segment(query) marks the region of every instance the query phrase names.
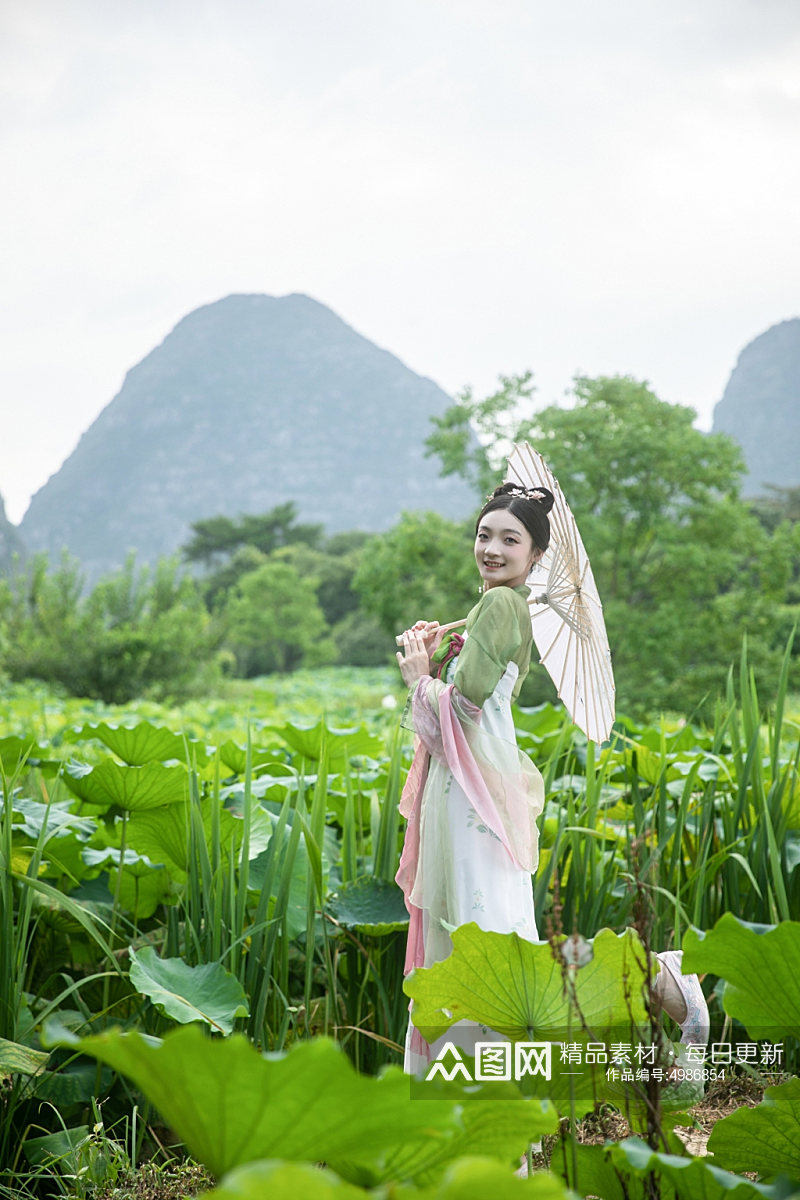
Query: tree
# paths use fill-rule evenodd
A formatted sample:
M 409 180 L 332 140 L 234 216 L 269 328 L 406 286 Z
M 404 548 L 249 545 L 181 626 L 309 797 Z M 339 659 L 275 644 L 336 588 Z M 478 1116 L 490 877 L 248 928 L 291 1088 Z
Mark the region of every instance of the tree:
M 396 526 L 387 533 L 374 537 L 365 545 L 353 585 L 361 600 L 362 608 L 377 618 L 387 635 L 399 633 L 419 619 L 437 620 L 443 623 L 463 617 L 476 602 L 479 582 L 472 552 L 474 533 L 467 525 L 452 522 L 433 512 L 421 513 L 404 513 Z
M 519 375 L 499 376 L 499 388 L 491 395 L 481 400 L 476 399 L 471 387 L 465 387 L 441 416 L 431 417 L 434 431 L 425 441 L 426 456 L 436 455 L 441 459 L 443 477 L 456 473 L 475 489 L 478 497 L 482 499 L 497 486 L 505 458 L 514 442 L 529 440 L 534 425 L 526 414 L 530 409 L 534 388 L 530 371 Z
M 60 684 L 74 695 L 92 697 L 119 704 L 145 695 L 183 697 L 214 678 L 217 648 L 206 608 L 193 579 L 181 575 L 175 562 L 161 561 L 153 570 L 137 569 L 131 556 L 123 569 L 100 580 L 91 593 L 83 595 L 84 582 L 77 563 L 65 556 L 57 570 L 49 571 L 46 556 L 36 556 L 24 572 L 0 589 L 0 627 L 5 627 L 2 665 L 13 680 L 36 678 Z
M 723 434 L 704 434 L 693 427 L 693 410 L 661 401 L 645 384 L 626 376 L 576 379 L 574 407 L 550 406 L 518 421 L 514 428 L 484 420 L 482 435 L 487 441 L 487 462 L 497 462 L 497 446 L 505 449 L 509 438 L 530 440 L 543 455 L 561 484 L 579 524 L 604 605 L 621 708 L 638 713 L 662 707 L 690 708 L 723 684 L 729 664 L 737 656 L 743 632 L 751 633 L 751 658 L 772 681 L 787 630 L 789 591 L 795 542 L 785 535 L 769 537 L 738 493 L 744 467 L 738 446 Z M 457 460 L 443 458 L 443 470 Z
M 316 597 L 316 581 L 313 577 L 301 576 L 292 565 L 271 558 L 256 569 L 243 576 L 229 598 L 226 611 L 228 643 L 236 655 L 239 673 L 248 677 L 269 672 L 285 673 L 304 666 L 317 666 L 334 661 L 336 654 L 335 645 L 329 636 L 324 616 Z
M 183 557 L 188 561 L 202 564 L 209 568 L 230 557 L 241 547 L 252 546 L 266 556 L 279 547 L 299 543 L 318 545 L 322 539 L 323 527 L 317 524 L 302 524 L 297 522 L 297 506 L 291 501 L 276 506 L 265 514 L 245 514 L 236 519 L 219 515 L 192 523 L 193 537 L 182 548 Z

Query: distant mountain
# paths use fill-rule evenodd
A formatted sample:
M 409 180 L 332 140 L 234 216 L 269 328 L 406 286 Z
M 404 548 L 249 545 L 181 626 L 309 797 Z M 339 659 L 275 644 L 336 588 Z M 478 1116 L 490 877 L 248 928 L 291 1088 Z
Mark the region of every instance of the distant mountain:
M 794 318 L 774 325 L 747 345 L 740 355 L 723 395 L 714 412 L 713 432 L 724 432 L 735 438 L 742 447 L 748 470 L 743 489 L 745 496 L 754 496 L 765 492 L 768 484 L 787 487 L 800 485 L 800 319 Z
M 2 496 L 0 496 L 0 575 L 6 574 L 10 569 L 15 555 L 24 556 L 24 549 L 22 540 L 19 535 L 15 526 L 8 521 L 5 510 L 5 505 Z
M 128 373 L 121 391 L 100 414 L 58 472 L 34 496 L 20 528 L 28 548 L 58 556 L 64 546 L 81 560 L 90 580 L 122 563 L 132 548 L 141 563 L 174 552 L 189 538 L 191 522 L 217 514 L 259 513 L 290 499 L 297 503 L 301 520 L 322 522 L 330 532 L 356 528 L 380 532 L 393 524 L 403 509 L 432 509 L 457 518 L 474 508 L 474 498 L 463 483 L 438 476 L 438 460 L 425 458 L 423 443 L 430 430 L 430 416 L 443 412 L 450 399 L 439 387 L 354 331 L 329 309 L 304 294 L 278 298 L 262 295 L 233 295 L 188 314 L 156 349 Z

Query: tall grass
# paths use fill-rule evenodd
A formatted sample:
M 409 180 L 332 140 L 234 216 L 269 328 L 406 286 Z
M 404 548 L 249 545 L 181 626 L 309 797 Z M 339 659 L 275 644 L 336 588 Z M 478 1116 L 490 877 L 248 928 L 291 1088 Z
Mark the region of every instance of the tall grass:
M 654 913 L 654 945 L 679 945 L 686 925 L 709 929 L 724 912 L 733 912 L 750 921 L 771 923 L 799 916 L 797 863 L 800 859 L 800 743 L 795 730 L 786 738 L 785 707 L 792 639 L 785 650 L 778 691 L 769 710 L 761 706 L 745 643 L 737 675 L 730 671 L 725 700 L 718 705 L 712 730 L 683 729 L 668 737 L 662 722 L 657 745 L 622 730 L 598 757 L 591 746 L 559 743 L 541 769 L 550 783 L 546 814 L 556 826 L 546 864 L 534 882 L 538 913 L 546 912 L 554 879 L 558 877 L 563 926 L 592 936 L 603 924 L 618 928 L 630 921 L 635 877 L 641 874 L 650 892 Z

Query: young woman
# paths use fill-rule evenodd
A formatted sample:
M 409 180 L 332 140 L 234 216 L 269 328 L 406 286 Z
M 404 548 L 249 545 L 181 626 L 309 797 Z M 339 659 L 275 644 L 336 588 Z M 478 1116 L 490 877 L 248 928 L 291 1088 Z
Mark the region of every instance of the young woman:
M 446 959 L 452 949 L 450 930 L 472 921 L 486 930 L 537 939 L 531 876 L 538 862 L 537 818 L 544 804 L 543 780 L 535 766 L 517 749 L 511 707 L 529 670 L 532 640 L 526 577 L 550 544 L 548 515 L 555 497 L 545 488 L 528 489 L 508 482 L 495 490 L 476 520 L 474 556 L 482 584 L 482 597 L 468 615 L 464 637 L 452 634 L 442 640 L 437 622 L 420 622 L 402 635 L 402 651 L 396 654 L 403 679 L 411 690 L 404 720 L 416 732 L 417 748 L 400 806 L 408 824 L 397 880 L 404 892 L 410 919 L 405 971 Z M 681 975 L 679 952 L 659 954 L 661 968 L 655 987 L 667 1012 L 681 1024 L 683 1041 L 708 1041 L 708 1015 L 697 977 Z M 406 1043 L 405 1070 L 416 1075 L 436 1054 L 410 1023 Z M 492 1031 L 452 1028 L 444 1040 L 457 1041 L 467 1051 Z
M 481 598 L 468 616 L 464 636 L 452 635 L 440 644 L 437 624 L 420 622 L 403 634 L 398 660 L 404 682 L 412 689 L 407 712 L 419 743 L 400 806 L 409 823 L 397 881 L 404 890 L 410 918 L 406 971 L 444 959 L 451 951 L 450 929 L 472 921 L 487 930 L 537 939 L 531 879 L 539 855 L 536 819 L 543 808 L 544 786 L 537 768 L 517 749 L 511 708 L 530 666 L 532 635 L 525 580 L 550 543 L 548 513 L 554 501 L 550 491 L 504 484 L 494 492 L 477 519 L 474 555 L 483 586 Z M 410 1026 L 404 1066 L 414 1074 L 430 1060 L 430 1048 Z

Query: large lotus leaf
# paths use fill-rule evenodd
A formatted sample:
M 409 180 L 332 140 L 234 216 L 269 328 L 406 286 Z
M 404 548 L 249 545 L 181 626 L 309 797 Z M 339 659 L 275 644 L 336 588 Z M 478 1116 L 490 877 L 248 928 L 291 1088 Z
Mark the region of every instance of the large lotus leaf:
M 188 791 L 188 774 L 183 766 L 166 766 L 160 763 L 150 763 L 143 766 L 124 766 L 109 760 L 91 768 L 81 763 L 71 762 L 66 767 L 62 776 L 69 789 L 86 803 L 107 808 L 112 805 L 131 811 L 146 810 L 185 801 Z
M 349 729 L 336 729 L 325 725 L 321 719 L 315 726 L 304 728 L 289 723 L 271 727 L 296 753 L 308 759 L 319 760 L 324 742 L 330 763 L 357 756 L 377 756 L 384 752 L 383 740 L 378 736 L 370 734 L 364 725 Z
M 247 761 L 247 748 L 227 739 L 219 748 L 219 755 L 223 763 L 234 773 L 238 775 L 244 775 Z M 282 775 L 287 774 L 286 757 L 286 751 L 272 748 L 258 748 L 250 746 L 251 767 L 255 772 L 256 768 L 274 765 L 279 767 Z
M 783 1174 L 800 1183 L 800 1078 L 795 1077 L 785 1083 L 766 1089 L 761 1104 L 754 1108 L 741 1107 L 715 1125 L 708 1144 L 709 1150 L 721 1165 L 735 1171 L 754 1171 L 764 1175 Z
M 568 1194 L 558 1179 L 550 1173 L 539 1173 L 532 1179 L 518 1179 L 508 1166 L 489 1159 L 471 1157 L 460 1159 L 450 1165 L 443 1179 L 436 1186 L 421 1188 L 400 1184 L 368 1193 L 341 1180 L 332 1171 L 301 1164 L 273 1161 L 251 1163 L 228 1174 L 215 1189 L 205 1194 L 208 1200 L 339 1200 L 363 1200 L 367 1195 L 375 1200 L 471 1200 L 488 1196 L 495 1200 L 520 1200 L 527 1196 L 539 1200 L 568 1200 Z
M 247 999 L 241 983 L 218 962 L 192 966 L 187 965 L 182 959 L 160 959 L 152 947 L 144 947 L 137 952 L 130 948 L 130 979 L 137 991 L 149 997 L 155 1006 L 168 1017 L 182 1024 L 199 1021 L 224 1034 L 231 1034 L 236 1017 L 248 1015 Z
M 0 1080 L 4 1079 L 13 1074 L 36 1075 L 43 1070 L 50 1056 L 46 1053 L 40 1052 L 15 1042 L 0 1038 Z
M 328 908 L 331 915 L 340 925 L 357 930 L 364 934 L 381 936 L 406 928 L 410 922 L 401 889 L 394 883 L 371 876 L 364 876 L 340 887 L 329 903 Z
M 476 1085 L 476 1091 L 489 1099 L 477 1099 L 469 1094 L 468 1085 L 464 1085 L 459 1098 L 463 1104 L 461 1129 L 445 1142 L 424 1135 L 410 1139 L 380 1157 L 368 1172 L 363 1166 L 353 1173 L 346 1164 L 335 1158 L 329 1164 L 346 1178 L 363 1186 L 398 1180 L 412 1180 L 420 1187 L 438 1181 L 454 1160 L 467 1155 L 486 1157 L 506 1163 L 519 1161 L 531 1142 L 558 1129 L 559 1117 L 555 1107 L 547 1100 L 524 1100 L 510 1084 L 511 1099 L 491 1098 L 494 1084 Z
M 568 986 L 591 1033 L 582 1029 L 576 1005 L 565 997 L 565 968 L 548 943 L 530 943 L 514 934 L 494 934 L 469 924 L 453 931 L 453 954 L 430 968 L 414 971 L 403 986 L 414 1001 L 412 1020 L 429 1042 L 440 1038 L 456 1020 L 471 1020 L 498 1032 L 515 1042 L 551 1042 L 552 1078 L 526 1073 L 519 1082 L 525 1095 L 549 1097 L 560 1113 L 589 1111 L 600 1098 L 620 1104 L 619 1086 L 607 1080 L 608 1061 L 592 1063 L 585 1053 L 587 1043 L 649 1043 L 650 1037 L 636 1032 L 647 1025 L 641 989 L 644 981 L 642 946 L 634 932 L 628 929 L 620 938 L 606 929 L 589 945 L 591 957 L 584 966 L 566 969 Z M 575 1062 L 563 1057 L 559 1043 L 567 1043 L 579 1051 Z M 635 1093 L 628 1089 L 622 1098 L 636 1110 Z
M 312 1162 L 376 1154 L 425 1133 L 431 1138 L 444 1137 L 458 1127 L 459 1109 L 450 1102 L 409 1103 L 409 1080 L 398 1068 L 390 1068 L 378 1079 L 358 1075 L 338 1046 L 327 1039 L 297 1043 L 285 1056 L 261 1056 L 246 1038 L 236 1033 L 227 1039 L 209 1039 L 196 1024 L 170 1033 L 160 1042 L 117 1030 L 68 1043 L 79 1051 L 92 1055 L 133 1080 L 195 1157 L 218 1177 L 237 1166 L 267 1157 Z
M 573 1188 L 581 1195 L 603 1196 L 603 1200 L 649 1200 L 655 1193 L 663 1200 L 741 1200 L 783 1200 L 787 1195 L 786 1191 L 746 1180 L 718 1168 L 702 1158 L 692 1158 L 654 1152 L 641 1139 L 629 1138 L 622 1142 L 603 1146 L 569 1146 L 553 1159 L 553 1168 L 562 1170 Z M 572 1156 L 574 1152 L 577 1169 L 577 1179 L 572 1175 Z
M 42 748 L 33 736 L 23 737 L 11 735 L 0 738 L 0 764 L 6 776 L 13 776 L 24 759 L 26 769 L 35 768 L 48 776 L 55 775 L 61 766 L 61 761 L 47 758 L 47 751 Z
M 686 932 L 683 944 L 684 950 L 683 965 L 685 972 L 712 973 L 726 980 L 723 1002 L 726 1012 L 744 1025 L 751 1038 L 779 1041 L 786 1036 L 796 1036 L 800 1030 L 800 922 L 782 922 L 764 932 L 757 932 L 730 913 L 725 913 L 711 930 L 701 937 L 694 929 Z
M 94 819 L 76 815 L 69 810 L 69 805 L 75 802 L 70 800 L 41 803 L 27 798 L 19 797 L 14 799 L 13 810 L 21 816 L 22 820 L 15 828 L 21 829 L 30 837 L 38 841 L 44 830 L 46 840 L 61 835 L 71 830 L 88 838 L 95 831 L 96 825 Z
M 121 880 L 118 881 L 119 871 L 115 869 L 110 872 L 109 889 L 112 896 L 118 896 L 120 906 L 126 911 L 132 914 L 135 925 L 152 916 L 160 905 L 173 893 L 172 884 L 168 872 L 161 866 L 154 866 L 145 859 L 129 864 L 126 859 L 123 867 Z
M 632 1021 L 642 1027 L 646 1019 L 642 990 L 645 981 L 644 952 L 638 938 L 630 928 L 620 936 L 603 929 L 593 941 L 591 957 L 583 966 L 566 968 L 549 943 L 532 943 L 514 934 L 499 934 L 485 931 L 471 923 L 453 931 L 453 951 L 447 959 L 412 973 L 403 988 L 414 1001 L 413 1022 L 430 1042 L 462 1018 L 480 1023 L 516 1041 L 562 1040 L 566 1032 L 580 1029 L 574 1006 L 565 997 L 565 972 L 575 987 L 575 996 L 586 1025 L 594 1032 L 628 1030 Z
M 198 766 L 205 765 L 209 758 L 205 745 L 195 740 L 191 740 L 164 727 L 154 725 L 146 720 L 132 726 L 117 725 L 104 722 L 88 723 L 70 732 L 69 739 L 73 741 L 84 740 L 99 740 L 128 765 L 141 766 L 150 763 L 177 760 L 191 763 L 195 760 Z
M 360 1188 L 352 1186 L 328 1169 L 302 1163 L 267 1160 L 250 1163 L 229 1172 L 216 1188 L 203 1194 L 205 1200 L 365 1200 L 366 1193 Z
M 471 1157 L 460 1159 L 449 1167 L 443 1179 L 434 1187 L 413 1190 L 402 1185 L 390 1191 L 391 1200 L 474 1200 L 488 1196 L 493 1200 L 523 1200 L 527 1196 L 539 1200 L 569 1200 L 570 1195 L 556 1177 L 550 1173 L 536 1172 L 533 1178 L 518 1179 L 507 1165 L 482 1158 Z
M 188 802 L 143 812 L 132 813 L 128 823 L 127 840 L 138 852 L 145 854 L 154 862 L 164 864 L 174 873 L 185 874 L 189 866 L 189 806 Z M 220 845 L 224 854 L 232 853 L 238 856 L 244 829 L 243 821 L 217 805 Z M 251 815 L 250 855 L 254 858 L 267 845 L 271 830 L 270 820 L 261 810 L 255 809 Z M 211 850 L 215 815 L 213 808 L 216 802 L 211 796 L 200 801 L 200 815 L 207 847 Z

